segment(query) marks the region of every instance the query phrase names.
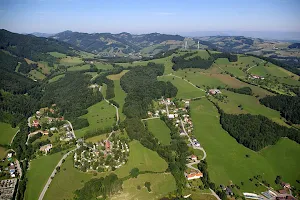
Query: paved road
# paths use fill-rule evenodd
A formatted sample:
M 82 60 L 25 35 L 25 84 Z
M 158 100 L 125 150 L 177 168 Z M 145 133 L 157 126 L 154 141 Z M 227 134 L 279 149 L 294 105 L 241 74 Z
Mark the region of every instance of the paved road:
M 54 177 L 57 171 L 56 168 L 61 166 L 62 164 L 62 162 L 65 158 L 66 160 L 66 157 L 77 149 L 78 148 L 74 149 L 65 154 L 58 163 L 55 167 L 52 173 L 48 179 L 48 180 L 43 189 L 42 192 L 41 192 L 38 200 L 42 200 L 43 199 L 46 192 L 48 188 L 49 187 L 52 180 L 51 176 L 52 177 Z
M 18 160 L 16 160 L 17 171 L 18 171 L 20 179 L 22 176 L 22 170 L 20 166 L 20 164 Z
M 28 126 L 31 127 L 31 123 L 30 122 L 32 117 L 29 117 L 28 120 Z
M 217 194 L 211 189 L 210 188 L 210 192 L 211 190 L 213 197 L 214 195 L 217 200 L 221 200 Z
M 71 128 L 74 139 L 75 138 L 76 140 L 76 136 L 74 132 L 72 124 L 71 125 L 70 121 L 66 120 Z
M 204 148 L 200 147 L 196 147 L 192 141 L 190 137 L 186 131 L 183 123 L 182 119 L 180 119 L 182 128 L 183 128 L 184 133 L 185 133 L 189 140 L 193 148 L 193 149 L 197 149 L 202 151 L 203 153 L 204 154 L 202 159 L 200 160 L 205 160 L 206 156 L 207 158 L 206 150 L 205 152 Z
M 117 106 L 116 106 L 112 104 L 111 105 L 115 107 L 116 111 L 116 118 L 117 116 L 116 125 L 117 125 L 119 121 L 119 114 Z M 103 97 L 106 102 L 110 104 L 110 102 L 106 99 L 104 98 L 106 97 Z M 102 86 L 99 87 L 99 92 L 101 92 Z
M 154 119 L 157 119 L 161 117 L 152 117 L 148 118 L 142 119 L 142 121 Z
M 10 144 L 12 144 L 13 141 L 15 137 L 19 132 L 21 130 L 17 130 L 17 131 L 11 140 Z
M 252 68 L 258 65 L 254 65 L 252 66 L 246 70 L 247 72 Z

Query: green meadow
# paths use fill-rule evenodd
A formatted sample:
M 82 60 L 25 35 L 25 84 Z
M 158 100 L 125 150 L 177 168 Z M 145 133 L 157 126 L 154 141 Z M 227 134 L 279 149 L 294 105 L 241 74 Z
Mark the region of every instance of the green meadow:
M 29 171 L 28 169 L 27 176 L 28 180 L 25 195 L 25 199 L 27 200 L 38 199 L 41 192 L 52 172 L 64 153 L 60 152 L 54 154 L 40 157 L 31 161 L 30 164 Z
M 162 76 L 157 78 L 160 81 L 168 81 L 172 83 L 178 90 L 178 92 L 176 96 L 177 98 L 186 99 L 198 97 L 204 96 L 205 94 L 206 93 L 200 90 L 200 89 L 195 87 L 189 83 L 177 77 L 171 76 Z
M 162 172 L 163 172 L 167 169 L 168 165 L 164 159 L 160 157 L 157 153 L 145 147 L 139 142 L 135 140 L 129 143 L 130 154 L 129 155 L 127 163 L 123 166 L 115 171 L 115 172 L 120 178 L 128 176 L 130 171 L 134 168 L 138 168 L 141 171 Z
M 211 102 L 206 99 L 202 99 L 197 101 L 192 101 L 191 106 L 191 115 L 194 120 L 194 134 L 206 151 L 207 155 L 208 168 L 211 180 L 216 183 L 216 185 L 233 183 L 240 186 L 242 192 L 254 192 L 258 193 L 267 189 L 261 186 L 255 187 L 256 180 L 250 181 L 249 179 L 257 175 L 261 175 L 271 186 L 275 187 L 274 181 L 277 175 L 281 175 L 286 182 L 295 183 L 296 179 L 299 179 L 300 174 L 300 170 L 284 170 L 290 166 L 295 166 L 299 164 L 299 160 L 300 148 L 295 148 L 288 150 L 285 148 L 291 145 L 295 146 L 293 141 L 286 139 L 284 145 L 277 144 L 262 151 L 263 153 L 259 152 L 255 152 L 247 148 L 240 144 L 223 129 L 219 123 L 219 115 L 217 109 Z M 285 168 L 281 168 L 276 165 L 275 161 L 278 156 L 273 154 L 279 151 L 282 151 L 281 155 L 289 153 L 289 158 L 285 159 L 285 163 L 280 165 L 285 165 Z M 296 146 L 300 147 L 297 143 Z M 249 155 L 247 159 L 246 155 Z
M 49 52 L 50 55 L 53 56 L 57 58 L 61 58 L 66 57 L 66 54 L 61 53 L 57 52 Z
M 6 145 L 10 144 L 12 139 L 16 133 L 18 129 L 19 128 L 12 128 L 11 125 L 3 122 L 0 122 L 0 128 L 1 132 L 0 137 L 0 144 L 5 145 Z
M 153 134 L 160 142 L 161 143 L 165 145 L 169 145 L 171 141 L 170 129 L 167 126 L 162 120 L 158 119 L 152 119 L 144 121 L 144 123 L 147 123 L 148 128 L 151 133 L 153 133 Z
M 83 137 L 87 130 L 94 130 L 98 128 L 103 128 L 110 127 L 114 124 L 116 120 L 115 119 L 116 112 L 115 108 L 107 103 L 106 101 L 102 100 L 102 101 L 88 108 L 88 113 L 80 117 L 87 119 L 89 123 L 89 126 L 78 130 L 75 130 L 75 133 L 76 137 Z
M 56 81 L 64 77 L 65 75 L 66 74 L 62 74 L 58 75 L 53 77 L 54 78 L 49 79 L 49 83 L 55 82 Z

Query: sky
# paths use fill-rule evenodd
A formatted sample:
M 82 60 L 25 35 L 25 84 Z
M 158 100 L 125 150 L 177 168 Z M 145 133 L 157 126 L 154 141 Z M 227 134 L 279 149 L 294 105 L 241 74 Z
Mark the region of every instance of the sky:
M 0 0 L 0 29 L 6 29 L 13 32 L 22 33 L 42 32 L 43 33 L 56 33 L 68 30 L 91 33 L 98 32 L 109 32 L 113 33 L 126 32 L 138 34 L 143 33 L 155 32 L 176 34 L 206 31 L 257 31 L 300 32 L 300 0 L 180 0 L 182 1 L 174 0 Z

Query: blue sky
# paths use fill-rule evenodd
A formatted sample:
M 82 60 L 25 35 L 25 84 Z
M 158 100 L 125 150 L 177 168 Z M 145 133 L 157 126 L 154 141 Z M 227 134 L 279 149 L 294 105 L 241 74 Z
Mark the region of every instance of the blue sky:
M 119 32 L 142 33 L 154 32 L 171 33 L 177 33 L 205 31 L 281 31 L 300 32 L 300 0 L 183 0 L 181 1 L 173 0 L 79 0 L 0 0 L 0 27 L 15 32 L 24 33 L 39 32 L 54 33 L 66 30 L 85 32 L 110 32 L 115 33 Z

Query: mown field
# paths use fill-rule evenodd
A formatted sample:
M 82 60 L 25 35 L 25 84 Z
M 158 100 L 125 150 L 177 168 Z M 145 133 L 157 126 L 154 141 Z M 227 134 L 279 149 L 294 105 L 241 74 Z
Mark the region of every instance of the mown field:
M 30 166 L 27 175 L 28 180 L 25 195 L 25 199 L 27 200 L 38 199 L 39 195 L 55 167 L 61 158 L 64 153 L 60 152 L 58 153 L 46 156 L 43 156 L 39 158 L 35 159 L 30 162 Z
M 242 114 L 249 113 L 253 115 L 262 115 L 278 123 L 278 124 L 288 126 L 282 118 L 281 120 L 280 112 L 269 108 L 261 104 L 260 103 L 258 99 L 253 96 L 245 95 L 232 92 L 226 90 L 222 90 L 223 95 L 227 96 L 226 101 L 227 99 L 226 103 L 224 102 L 219 101 L 213 97 L 210 98 L 215 102 L 217 102 L 220 107 L 223 111 L 227 113 L 238 114 Z M 238 107 L 238 106 L 242 106 L 242 109 Z
M 219 123 L 219 115 L 217 110 L 213 104 L 206 99 L 191 102 L 191 115 L 194 122 L 194 134 L 206 151 L 207 155 L 208 168 L 211 180 L 217 184 L 215 185 L 224 184 L 228 185 L 231 181 L 241 187 L 241 191 L 250 192 L 260 192 L 266 190 L 264 187 L 260 186 L 256 187 L 255 184 L 256 183 L 255 179 L 251 182 L 249 179 L 256 175 L 260 175 L 269 183 L 274 187 L 274 181 L 277 175 L 282 175 L 284 181 L 294 184 L 297 178 L 298 180 L 300 175 L 299 169 L 295 171 L 286 169 L 290 166 L 295 166 L 299 164 L 299 160 L 298 156 L 300 152 L 298 147 L 287 150 L 288 146 L 292 146 L 294 142 L 287 139 L 284 144 L 285 148 L 279 143 L 268 149 L 263 150 L 263 153 L 253 151 L 240 144 L 223 129 Z M 274 155 L 278 151 L 282 151 L 285 156 L 289 152 L 289 157 L 282 166 L 283 168 L 276 166 L 275 159 L 280 157 Z M 250 155 L 247 159 L 246 155 Z M 267 153 L 271 151 L 273 153 Z
M 115 108 L 103 100 L 103 101 L 100 102 L 88 108 L 88 113 L 80 117 L 87 119 L 89 123 L 89 126 L 78 130 L 75 130 L 75 133 L 76 137 L 83 137 L 87 130 L 94 130 L 98 128 L 101 128 L 110 127 L 114 124 L 116 120 L 115 118 L 116 112 Z
M 62 74 L 58 75 L 53 77 L 54 78 L 49 79 L 49 83 L 55 82 L 56 81 L 64 77 L 65 75 L 66 74 Z
M 158 119 L 150 119 L 152 120 L 147 120 L 143 122 L 146 123 L 147 123 L 148 128 L 151 133 L 153 133 L 153 134 L 160 142 L 161 143 L 165 145 L 169 145 L 171 141 L 170 129 L 167 126 L 162 120 Z
M 165 160 L 164 160 L 155 152 L 145 147 L 139 142 L 135 140 L 129 143 L 130 152 L 129 156 L 128 161 L 125 165 L 115 171 L 115 172 L 120 178 L 128 176 L 131 169 L 135 168 L 139 168 L 140 171 L 162 172 L 166 170 L 168 166 Z
M 67 66 L 70 66 L 79 64 L 83 63 L 82 59 L 78 57 L 74 57 L 66 56 L 68 57 L 64 57 L 60 59 L 60 64 Z
M 11 125 L 3 122 L 0 122 L 0 128 L 1 132 L 0 137 L 0 144 L 5 145 L 10 144 L 13 137 L 16 133 L 18 129 L 19 128 L 12 128 Z
M 5 148 L 0 146 L 0 159 L 1 159 L 5 158 L 7 151 Z
M 143 199 L 152 200 L 161 198 L 168 194 L 168 193 L 173 191 L 176 190 L 176 185 L 174 177 L 169 173 L 162 173 L 154 174 L 148 173 L 150 174 L 142 174 L 140 175 L 136 178 L 132 178 L 123 182 L 123 189 L 121 193 L 117 195 L 111 197 L 111 200 L 116 200 L 120 199 L 129 200 Z M 147 188 L 144 186 L 145 182 L 150 182 L 151 184 L 151 192 L 148 192 Z M 141 188 L 140 190 L 136 187 L 140 186 Z
M 164 81 L 168 81 L 172 83 L 178 90 L 178 92 L 176 96 L 177 98 L 186 99 L 198 97 L 204 96 L 205 94 L 206 93 L 193 86 L 189 83 L 177 77 L 171 76 L 162 76 L 157 78 L 159 79 L 157 80 Z

